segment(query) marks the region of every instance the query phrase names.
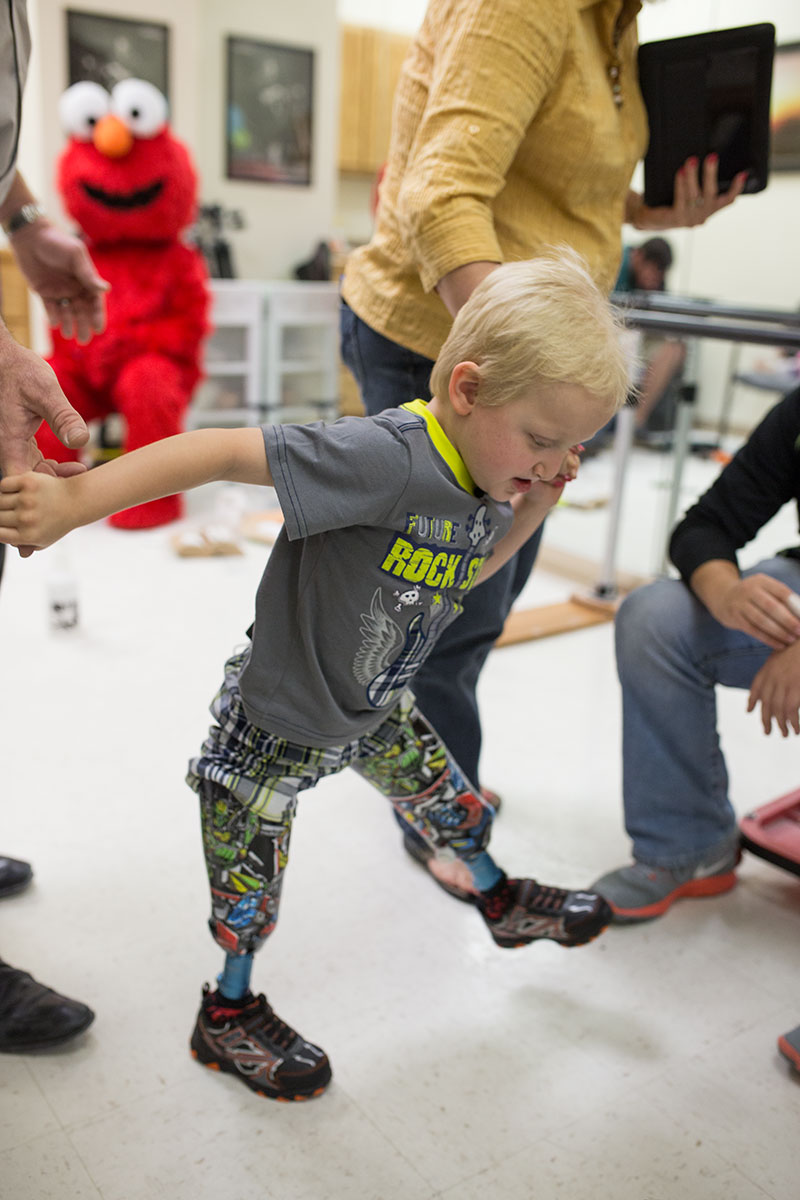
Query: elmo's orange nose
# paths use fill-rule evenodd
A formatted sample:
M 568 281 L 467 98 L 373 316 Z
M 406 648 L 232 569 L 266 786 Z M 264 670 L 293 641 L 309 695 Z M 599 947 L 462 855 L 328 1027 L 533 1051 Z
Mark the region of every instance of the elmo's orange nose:
M 129 129 L 119 118 L 112 114 L 107 114 L 98 121 L 94 128 L 92 137 L 93 143 L 98 151 L 111 158 L 121 158 L 130 152 L 133 144 L 133 137 Z

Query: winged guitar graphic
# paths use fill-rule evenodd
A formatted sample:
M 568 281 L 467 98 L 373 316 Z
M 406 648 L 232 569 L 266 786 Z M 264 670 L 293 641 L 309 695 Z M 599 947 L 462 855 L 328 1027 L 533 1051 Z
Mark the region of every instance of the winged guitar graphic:
M 423 627 L 426 613 L 416 613 L 408 624 L 405 634 L 384 609 L 381 590 L 377 588 L 372 597 L 369 613 L 362 613 L 360 631 L 364 639 L 353 661 L 353 673 L 358 682 L 365 686 L 370 705 L 377 708 L 385 706 L 406 687 L 433 646 L 436 633 L 450 611 L 450 605 L 440 604 L 426 631 Z

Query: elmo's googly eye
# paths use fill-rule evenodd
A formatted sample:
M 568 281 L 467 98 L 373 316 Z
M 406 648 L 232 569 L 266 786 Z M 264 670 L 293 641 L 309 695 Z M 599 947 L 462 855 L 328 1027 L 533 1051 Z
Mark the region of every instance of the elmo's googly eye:
M 85 81 L 74 84 L 61 95 L 58 108 L 59 118 L 64 132 L 81 141 L 91 141 L 95 126 L 110 110 L 111 98 L 108 92 L 101 86 L 93 82 Z
M 167 119 L 167 101 L 161 92 L 153 85 L 143 80 L 135 79 L 126 79 L 116 85 L 111 94 L 111 110 L 127 126 L 131 133 L 138 137 L 148 138 L 156 136 L 165 127 Z

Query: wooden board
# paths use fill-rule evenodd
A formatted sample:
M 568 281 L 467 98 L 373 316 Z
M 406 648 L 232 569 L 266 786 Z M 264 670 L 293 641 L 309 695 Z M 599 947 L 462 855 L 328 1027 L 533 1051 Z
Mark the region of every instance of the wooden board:
M 591 607 L 574 600 L 528 609 L 513 611 L 507 619 L 502 633 L 495 643 L 497 648 L 592 626 L 613 620 L 614 611 Z

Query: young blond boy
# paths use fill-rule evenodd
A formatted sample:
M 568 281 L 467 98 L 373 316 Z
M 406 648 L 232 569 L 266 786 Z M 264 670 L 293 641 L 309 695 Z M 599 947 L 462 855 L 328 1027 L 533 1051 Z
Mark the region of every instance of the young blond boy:
M 275 926 L 297 792 L 350 765 L 377 787 L 440 859 L 461 859 L 476 890 L 475 905 L 498 946 L 513 947 L 546 937 L 565 945 L 584 944 L 605 929 L 612 914 L 601 897 L 506 877 L 487 852 L 492 814 L 416 706 L 408 684 L 445 626 L 459 614 L 463 594 L 497 570 L 536 529 L 578 467 L 577 446 L 602 426 L 625 399 L 629 375 L 610 309 L 575 256 L 567 254 L 497 267 L 459 312 L 431 375 L 432 398 L 367 418 L 344 418 L 332 424 L 193 431 L 143 448 L 85 474 L 63 479 L 30 473 L 0 482 L 0 540 L 15 546 L 46 547 L 74 528 L 138 503 L 218 480 L 274 486 L 286 521 L 260 582 L 250 646 L 227 662 L 224 683 L 210 709 L 216 720 L 198 757 L 190 762 L 188 781 L 200 796 L 203 841 L 212 894 L 211 932 L 227 956 L 215 992 L 206 987 L 190 1043 L 201 1063 L 232 1073 L 258 1093 L 287 1101 L 319 1095 L 331 1078 L 329 1059 L 248 990 L 253 953 Z

